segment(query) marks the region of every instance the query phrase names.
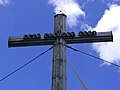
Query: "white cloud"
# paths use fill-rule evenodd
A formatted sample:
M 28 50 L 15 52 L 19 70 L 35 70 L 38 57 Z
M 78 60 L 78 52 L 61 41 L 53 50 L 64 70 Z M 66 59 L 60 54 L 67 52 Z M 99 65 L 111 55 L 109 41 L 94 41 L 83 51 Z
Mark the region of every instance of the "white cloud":
M 87 24 L 83 24 L 85 23 L 82 24 L 80 29 L 86 31 L 91 31 L 93 28 Z
M 94 49 L 99 53 L 100 58 L 107 60 L 111 62 L 120 63 L 120 6 L 116 5 L 111 5 L 109 9 L 110 10 L 106 10 L 103 16 L 99 21 L 95 28 L 92 30 L 95 30 L 99 32 L 112 31 L 113 31 L 113 42 L 100 43 L 94 44 L 93 45 Z
M 4 6 L 6 5 L 11 1 L 9 0 L 0 0 L 0 5 Z
M 79 20 L 78 19 L 81 15 L 85 16 L 85 14 L 81 9 L 80 5 L 78 4 L 76 0 L 49 0 L 49 3 L 53 5 L 55 8 L 55 12 L 59 10 L 63 10 L 64 12 L 67 16 L 67 22 L 70 27 L 70 28 L 76 26 Z

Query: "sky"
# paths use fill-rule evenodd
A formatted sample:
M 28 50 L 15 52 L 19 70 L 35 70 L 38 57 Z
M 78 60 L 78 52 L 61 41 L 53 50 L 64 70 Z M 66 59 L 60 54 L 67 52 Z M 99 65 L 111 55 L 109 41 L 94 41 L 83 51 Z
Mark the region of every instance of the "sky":
M 0 0 L 0 79 L 7 75 L 14 70 L 27 62 L 51 46 L 39 46 L 8 48 L 8 40 L 9 36 L 22 36 L 25 34 L 36 34 L 38 33 L 43 34 L 47 32 L 54 32 L 54 15 L 58 13 L 59 10 L 62 10 L 67 16 L 67 31 L 72 31 L 76 32 L 88 30 L 94 30 L 98 32 L 113 31 L 113 42 L 89 43 L 84 43 L 69 45 L 73 47 L 83 51 L 101 58 L 116 64 L 120 64 L 120 52 L 119 54 L 120 46 L 120 0 Z M 69 58 L 80 75 L 82 80 L 83 80 L 89 90 L 120 90 L 120 70 L 119 68 L 101 61 L 95 59 L 91 57 L 72 51 L 74 50 L 67 49 L 67 58 Z M 1 82 L 0 83 L 0 90 L 51 90 L 52 60 L 53 51 L 51 50 L 41 57 L 29 65 L 17 72 Z M 67 90 L 84 90 L 83 86 L 80 83 L 77 77 L 68 63 L 67 64 Z

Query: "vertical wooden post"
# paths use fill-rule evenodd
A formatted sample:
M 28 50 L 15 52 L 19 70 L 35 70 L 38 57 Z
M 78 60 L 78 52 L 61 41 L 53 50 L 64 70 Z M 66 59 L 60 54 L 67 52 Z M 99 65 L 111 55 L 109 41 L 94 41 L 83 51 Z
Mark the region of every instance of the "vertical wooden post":
M 52 73 L 52 90 L 67 90 L 66 81 L 66 46 L 65 48 L 66 42 L 63 40 L 64 39 L 58 36 L 61 35 L 63 32 L 66 32 L 66 15 L 62 14 L 58 14 L 54 16 L 54 34 L 56 34 L 57 32 L 58 35 L 54 44 L 53 53 L 53 58 Z

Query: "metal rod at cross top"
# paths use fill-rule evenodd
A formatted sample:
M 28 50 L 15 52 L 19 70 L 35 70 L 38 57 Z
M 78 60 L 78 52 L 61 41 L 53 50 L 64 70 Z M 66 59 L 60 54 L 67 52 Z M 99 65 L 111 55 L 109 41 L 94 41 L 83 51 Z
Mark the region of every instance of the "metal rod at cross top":
M 10 36 L 8 42 L 8 47 L 15 47 L 28 46 L 32 46 L 49 45 L 53 45 L 53 53 L 52 70 L 52 90 L 67 90 L 67 84 L 66 65 L 66 44 L 72 44 L 87 43 L 104 42 L 112 42 L 113 40 L 113 36 L 111 31 L 107 32 L 103 32 L 89 31 L 71 32 L 67 32 L 66 29 L 66 20 L 67 16 L 65 14 L 61 13 L 60 13 L 54 16 L 54 32 L 52 33 L 46 33 L 43 35 L 39 34 L 26 34 L 23 36 Z

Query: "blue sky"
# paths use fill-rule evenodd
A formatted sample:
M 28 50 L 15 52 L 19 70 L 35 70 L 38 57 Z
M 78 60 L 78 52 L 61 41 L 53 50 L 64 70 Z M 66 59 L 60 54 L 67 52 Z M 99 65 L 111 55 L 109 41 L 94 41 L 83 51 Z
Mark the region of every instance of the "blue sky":
M 39 33 L 43 34 L 47 32 L 53 32 L 54 26 L 54 10 L 57 6 L 53 5 L 53 3 L 49 4 L 48 5 L 48 0 L 7 0 L 3 4 L 2 0 L 0 0 L 0 79 L 2 78 L 31 59 L 33 58 L 51 46 L 22 47 L 12 48 L 8 48 L 8 37 L 11 36 L 21 36 L 25 34 L 30 34 Z M 120 90 L 120 72 L 119 68 L 116 67 L 111 65 L 103 65 L 103 62 L 100 61 L 88 56 L 78 53 L 75 52 L 69 49 L 67 49 L 67 56 L 71 61 L 80 75 L 82 79 L 85 83 L 88 88 L 88 90 Z M 52 50 L 32 63 L 0 83 L 0 90 L 51 90 L 51 82 L 52 54 Z M 78 14 L 77 19 L 77 23 L 72 25 L 68 21 L 67 27 L 67 31 L 74 31 L 76 32 L 87 29 L 99 31 L 104 28 L 108 29 L 111 24 L 114 26 L 116 26 L 112 23 L 109 24 L 109 22 L 114 22 L 114 19 L 116 20 L 120 20 L 119 17 L 118 19 L 114 18 L 112 18 L 113 20 L 107 21 L 106 17 L 111 16 L 111 15 L 107 15 L 111 12 L 112 12 L 112 7 L 115 11 L 118 7 L 119 9 L 120 1 L 118 0 L 76 0 L 78 1 L 71 0 L 67 0 L 69 1 L 73 1 L 78 4 L 81 8 L 79 9 L 84 12 L 85 16 L 80 13 L 76 13 Z M 113 45 L 117 44 L 118 45 L 114 46 L 109 45 L 107 51 L 103 51 L 97 47 L 106 47 L 108 44 L 105 43 L 101 45 L 85 44 L 81 44 L 71 45 L 74 47 L 78 49 L 89 53 L 90 54 L 95 55 L 104 59 L 109 59 L 108 61 L 114 62 L 118 64 L 119 64 L 120 57 L 117 51 L 116 53 L 116 47 L 118 51 L 120 50 L 120 47 L 116 46 L 119 45 L 119 41 Z M 69 64 L 67 64 L 67 90 L 84 90 L 84 88 L 83 88 Z M 105 26 L 109 25 L 107 26 L 109 27 L 101 27 L 101 26 L 103 22 Z M 117 37 L 116 30 L 115 31 L 113 30 L 116 36 L 115 39 Z M 119 21 L 116 25 L 120 25 Z M 112 15 L 118 18 L 117 13 L 116 16 Z M 71 11 L 75 11 L 72 8 Z M 119 33 L 120 29 L 117 29 Z M 107 52 L 105 54 L 102 52 Z M 113 46 L 115 49 L 114 51 Z M 118 40 L 120 40 L 119 37 Z M 115 53 L 115 55 L 112 54 Z M 55 0 L 50 0 L 53 1 Z

